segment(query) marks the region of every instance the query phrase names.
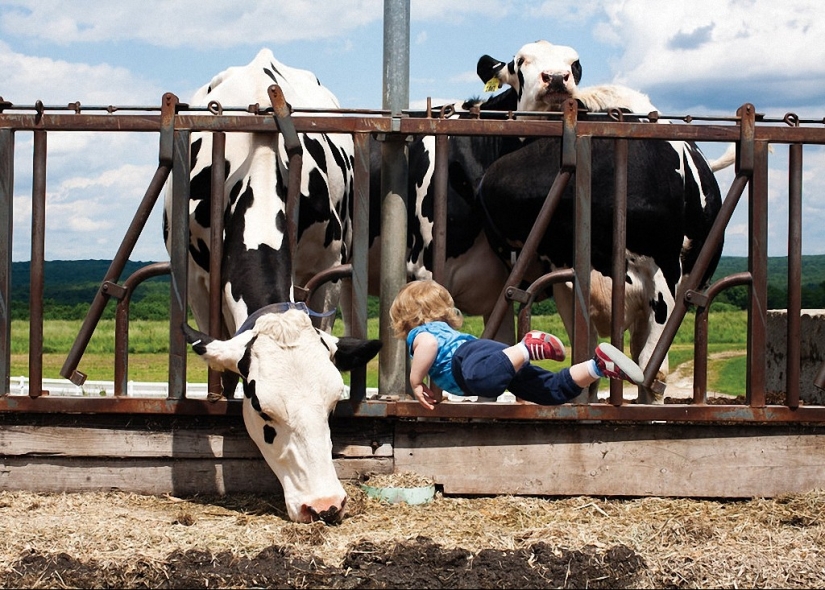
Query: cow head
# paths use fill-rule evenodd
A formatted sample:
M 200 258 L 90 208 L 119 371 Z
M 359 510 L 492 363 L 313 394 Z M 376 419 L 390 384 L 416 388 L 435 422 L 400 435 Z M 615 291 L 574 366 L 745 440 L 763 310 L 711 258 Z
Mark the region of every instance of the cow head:
M 493 90 L 502 84 L 508 84 L 517 96 L 517 111 L 562 111 L 562 105 L 567 99 L 574 98 L 580 103 L 581 108 L 591 112 L 607 111 L 611 109 L 620 109 L 631 113 L 648 114 L 657 110 L 646 94 L 624 86 L 609 84 L 581 87 L 582 69 L 577 52 L 570 47 L 552 44 L 546 41 L 539 41 L 522 46 L 512 61 L 506 64 L 487 55 L 479 59 L 477 70 L 479 76 L 488 86 L 488 90 Z M 502 93 L 503 101 L 507 96 Z
M 523 46 L 508 64 L 487 55 L 480 58 L 477 67 L 478 76 L 486 83 L 496 79 L 501 84 L 508 84 L 518 93 L 518 111 L 539 111 L 558 110 L 564 101 L 575 95 L 582 75 L 582 69 L 578 54 L 573 48 L 560 45 L 554 45 L 546 41 L 538 41 Z
M 344 385 L 339 369 L 347 370 L 365 364 L 378 353 L 382 342 L 335 337 L 314 328 L 307 313 L 298 309 L 288 309 L 282 312 L 265 312 L 252 317 L 233 338 L 224 341 L 212 338 L 186 325 L 182 328 L 195 352 L 208 362 L 213 369 L 234 371 L 242 377 L 244 390 L 243 415 L 247 431 L 282 484 L 289 519 L 299 522 L 323 521 L 336 523 L 343 515 L 346 495 L 336 474 L 332 459 L 332 446 L 328 417 L 341 397 Z

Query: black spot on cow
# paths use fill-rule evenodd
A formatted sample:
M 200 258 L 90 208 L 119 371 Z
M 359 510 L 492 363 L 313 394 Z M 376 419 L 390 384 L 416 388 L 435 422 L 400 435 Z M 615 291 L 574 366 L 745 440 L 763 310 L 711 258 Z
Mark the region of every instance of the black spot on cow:
M 253 394 L 248 398 L 253 408 L 256 412 L 261 412 L 262 410 L 259 399 L 255 393 L 251 393 Z
M 255 399 L 257 404 L 256 389 L 256 381 L 254 380 L 246 381 L 248 380 L 243 380 L 243 386 L 244 396 L 250 400 Z
M 259 416 L 264 420 L 271 422 L 274 420 L 265 412 L 261 411 L 260 413 L 259 411 Z
M 654 312 L 654 320 L 657 324 L 661 325 L 665 324 L 667 319 L 667 315 L 668 311 L 666 302 L 664 301 L 663 294 L 659 292 L 657 300 L 651 300 L 651 306 Z
M 248 378 L 251 362 L 251 350 L 257 338 L 257 335 L 250 340 L 242 357 L 238 363 L 238 373 L 245 378 Z M 254 393 L 254 380 L 251 380 L 252 390 Z
M 319 168 L 325 173 L 327 173 L 326 153 L 320 141 L 309 135 L 304 135 L 304 147 L 317 166 Z M 324 135 L 324 141 L 327 142 L 327 139 Z
M 202 239 L 198 239 L 196 243 L 190 243 L 189 248 L 189 252 L 194 262 L 200 267 L 206 270 L 210 269 L 210 253 L 209 246 Z
M 199 138 L 192 142 L 190 150 L 190 169 L 194 169 L 197 161 L 198 155 L 202 147 L 203 139 Z
M 309 173 L 308 189 L 309 195 L 302 195 L 299 216 L 299 228 L 298 237 L 299 241 L 303 231 L 316 223 L 326 223 L 330 218 L 330 210 L 329 205 L 330 201 L 328 184 L 325 177 L 318 168 L 313 168 Z
M 274 428 L 266 423 L 263 428 L 264 441 L 268 444 L 272 444 L 277 434 Z
M 329 351 L 331 350 L 326 341 L 323 337 L 321 337 L 319 339 L 322 345 Z M 321 332 L 320 330 L 316 328 L 316 331 L 319 335 L 320 336 Z
M 276 74 L 283 79 L 283 75 L 277 69 L 274 64 L 270 63 L 270 68 L 263 68 L 263 72 L 271 79 L 277 84 L 279 79 L 276 78 Z

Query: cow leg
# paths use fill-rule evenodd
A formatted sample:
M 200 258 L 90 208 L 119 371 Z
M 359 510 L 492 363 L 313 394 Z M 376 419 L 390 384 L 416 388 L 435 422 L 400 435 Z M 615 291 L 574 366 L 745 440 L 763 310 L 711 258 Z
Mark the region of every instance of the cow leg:
M 566 282 L 564 283 L 557 283 L 553 285 L 553 295 L 556 302 L 557 309 L 567 332 L 570 341 L 572 346 L 573 322 L 573 302 L 574 292 L 572 283 Z M 593 403 L 598 402 L 598 394 L 600 379 L 590 385 L 587 392 L 580 395 L 573 399 L 573 403 Z M 588 346 L 588 350 L 594 350 L 598 340 L 595 323 L 591 323 L 590 335 Z M 595 275 L 602 276 L 594 271 L 591 276 Z
M 662 334 L 664 327 L 674 308 L 675 301 L 660 269 L 654 265 L 650 274 L 652 278 L 652 289 L 651 296 L 647 299 L 646 313 L 637 313 L 630 327 L 631 337 L 631 356 L 643 369 L 647 367 L 654 349 Z M 662 403 L 662 396 L 646 388 L 639 386 L 639 392 L 638 403 Z M 666 382 L 669 369 L 667 355 L 657 373 L 656 380 Z

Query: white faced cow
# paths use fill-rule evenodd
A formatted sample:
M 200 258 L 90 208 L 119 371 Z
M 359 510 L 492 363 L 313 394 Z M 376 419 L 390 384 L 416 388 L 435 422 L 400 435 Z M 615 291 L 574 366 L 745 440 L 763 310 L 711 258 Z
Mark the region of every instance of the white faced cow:
M 631 334 L 631 355 L 644 368 L 673 309 L 681 280 L 691 271 L 722 203 L 719 189 L 708 162 L 694 142 L 634 141 L 629 143 L 628 189 L 626 301 L 624 321 Z M 590 111 L 618 108 L 644 114 L 656 110 L 645 95 L 619 86 L 578 87 L 583 72 L 575 50 L 541 41 L 525 45 L 508 64 L 485 55 L 479 60 L 478 71 L 483 80 L 496 79 L 511 86 L 518 96 L 518 111 L 558 111 L 565 100 L 575 97 Z M 497 237 L 497 249 L 505 260 L 523 243 L 559 167 L 559 140 L 544 138 L 500 159 L 487 170 L 478 195 L 487 213 L 488 235 Z M 592 175 L 593 238 L 593 264 L 591 310 L 594 331 L 608 336 L 611 304 L 610 256 L 612 243 L 613 141 L 594 140 Z M 569 188 L 540 246 L 539 254 L 555 267 L 572 265 L 572 193 Z M 572 285 L 559 283 L 553 287 L 558 307 L 569 334 L 572 328 Z M 658 401 L 651 392 L 640 391 L 640 401 Z M 705 278 L 709 278 L 721 253 L 721 245 Z M 666 380 L 667 360 L 659 370 L 658 379 Z
M 346 496 L 333 467 L 328 419 L 344 388 L 340 372 L 366 363 L 380 349 L 380 342 L 335 338 L 312 327 L 307 306 L 293 303 L 292 270 L 301 285 L 317 273 L 343 261 L 349 241 L 349 205 L 352 194 L 352 141 L 349 135 L 306 134 L 299 137 L 304 149 L 297 250 L 291 257 L 285 233 L 285 206 L 288 178 L 287 159 L 281 135 L 227 133 L 226 143 L 226 179 L 223 204 L 225 224 L 222 269 L 222 308 L 227 340 L 214 339 L 185 325 L 183 330 L 194 349 L 216 369 L 234 372 L 244 380 L 243 416 L 246 428 L 282 485 L 290 519 L 303 522 L 319 519 L 334 521 L 342 517 Z M 225 70 L 197 92 L 190 104 L 205 105 L 214 100 L 226 107 L 268 103 L 267 88 L 275 81 L 293 107 L 338 109 L 337 99 L 309 72 L 288 67 L 277 61 L 269 50 L 262 50 L 249 65 Z M 189 300 L 197 325 L 203 330 L 208 324 L 209 221 L 211 172 L 211 135 L 193 134 L 191 157 Z M 337 285 L 323 293 L 319 304 L 328 310 L 337 306 Z M 169 192 L 164 225 L 168 245 Z

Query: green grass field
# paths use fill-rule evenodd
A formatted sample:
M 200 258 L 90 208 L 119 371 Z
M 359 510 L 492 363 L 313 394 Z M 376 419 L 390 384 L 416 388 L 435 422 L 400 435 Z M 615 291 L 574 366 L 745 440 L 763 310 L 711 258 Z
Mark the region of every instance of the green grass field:
M 711 390 L 736 395 L 745 395 L 746 312 L 742 311 L 712 312 L 709 323 L 709 370 L 708 383 Z M 130 325 L 129 356 L 129 379 L 133 381 L 168 381 L 168 326 L 162 321 L 135 321 Z M 44 325 L 43 377 L 48 378 L 60 378 L 59 372 L 81 326 L 81 321 L 49 320 Z M 109 319 L 100 322 L 78 367 L 91 380 L 113 380 L 114 322 Z M 17 320 L 12 322 L 11 376 L 28 376 L 28 355 L 29 327 L 28 322 Z M 693 315 L 688 315 L 669 352 L 669 361 L 671 372 L 680 364 L 693 359 Z M 559 316 L 534 316 L 533 328 L 558 334 L 569 346 L 569 342 Z M 205 364 L 190 350 L 188 357 L 187 382 L 205 382 L 207 373 Z M 479 317 L 466 317 L 463 330 L 480 336 L 484 325 Z M 378 362 L 374 359 L 368 366 L 367 385 L 375 388 L 378 383 Z M 368 337 L 378 338 L 378 321 L 372 318 L 368 323 Z M 558 369 L 566 364 L 545 362 L 549 369 Z M 716 359 L 714 355 L 731 352 L 742 354 Z M 343 329 L 342 322 L 337 322 L 333 333 L 340 335 Z

